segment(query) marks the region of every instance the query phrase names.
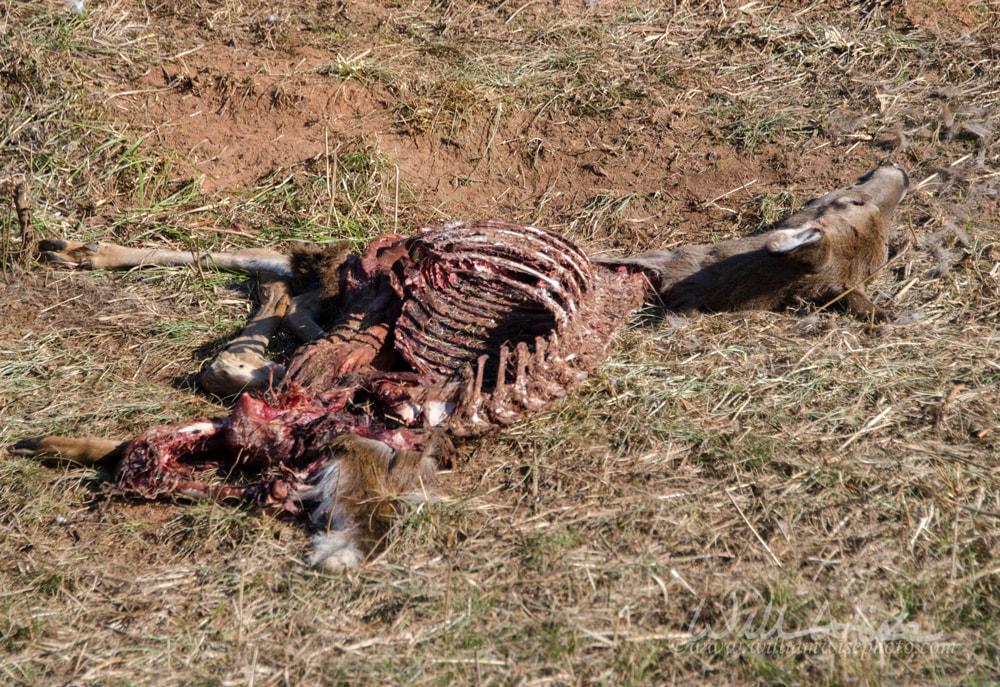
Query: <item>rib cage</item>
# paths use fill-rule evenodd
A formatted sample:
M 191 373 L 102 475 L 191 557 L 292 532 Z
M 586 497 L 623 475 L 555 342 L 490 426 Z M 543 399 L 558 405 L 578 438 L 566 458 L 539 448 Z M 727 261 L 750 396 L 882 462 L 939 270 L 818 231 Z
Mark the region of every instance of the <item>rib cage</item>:
M 411 241 L 410 255 L 416 264 L 406 279 L 403 310 L 396 326 L 396 348 L 414 368 L 443 379 L 459 372 L 461 366 L 487 354 L 487 376 L 495 378 L 501 347 L 512 348 L 523 342 L 534 348 L 536 338 L 549 336 L 580 310 L 578 305 L 588 291 L 592 276 L 589 260 L 574 245 L 552 233 L 532 227 L 519 227 L 492 220 L 426 231 Z

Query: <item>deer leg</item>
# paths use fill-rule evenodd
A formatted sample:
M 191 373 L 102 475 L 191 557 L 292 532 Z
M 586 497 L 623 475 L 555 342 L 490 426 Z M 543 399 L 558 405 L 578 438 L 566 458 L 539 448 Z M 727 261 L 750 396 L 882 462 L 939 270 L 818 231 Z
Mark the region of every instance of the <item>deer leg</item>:
M 92 242 L 88 243 L 47 238 L 39 243 L 41 260 L 67 267 L 90 270 L 107 270 L 149 266 L 169 266 L 196 265 L 232 270 L 250 274 L 275 274 L 287 277 L 292 277 L 290 262 L 287 256 L 269 249 L 246 249 L 229 252 L 194 252 L 125 247 L 106 242 Z
M 281 475 L 265 473 L 261 481 L 243 485 L 201 482 L 197 478 L 197 471 L 206 468 L 246 465 L 239 447 L 229 446 L 231 422 L 227 417 L 186 422 L 178 425 L 152 428 L 127 444 L 118 465 L 116 478 L 118 486 L 123 492 L 137 494 L 143 498 L 155 499 L 179 495 L 194 499 L 231 500 L 247 501 L 276 512 L 297 515 L 300 511 L 295 495 L 306 486 L 293 471 L 282 469 Z M 199 457 L 203 458 L 199 467 L 194 467 Z
M 72 438 L 56 436 L 37 437 L 20 441 L 13 448 L 14 454 L 40 458 L 48 457 L 83 465 L 92 465 L 113 460 L 117 462 L 117 484 L 122 491 L 152 499 L 178 495 L 194 499 L 233 500 L 249 501 L 278 514 L 298 515 L 301 509 L 298 493 L 308 488 L 296 472 L 282 468 L 281 474 L 266 474 L 261 481 L 242 485 L 198 481 L 193 459 L 203 455 L 202 469 L 243 462 L 239 453 L 227 444 L 227 433 L 231 424 L 225 418 L 193 421 L 171 426 L 152 428 L 135 439 L 128 441 L 93 438 Z
M 125 448 L 117 469 L 116 480 L 122 489 L 152 499 L 177 493 L 193 496 L 214 496 L 223 498 L 228 494 L 222 493 L 216 494 L 207 489 L 200 489 L 202 485 L 192 480 L 193 474 L 191 467 L 192 457 L 229 454 L 225 441 L 230 424 L 227 418 L 188 421 L 177 425 L 153 427 L 130 442 Z
M 115 439 L 88 438 L 72 438 L 51 435 L 20 440 L 13 448 L 14 454 L 32 457 L 53 458 L 83 465 L 91 465 L 120 459 L 129 442 Z
M 273 363 L 265 357 L 265 351 L 271 337 L 286 315 L 290 299 L 290 289 L 287 279 L 272 275 L 261 275 L 259 282 L 261 305 L 240 336 L 228 343 L 226 347 L 206 368 L 201 376 L 201 384 L 207 391 L 222 396 L 230 396 L 244 390 L 266 388 L 280 381 L 284 374 L 284 366 Z
M 321 289 L 315 289 L 299 295 L 291 299 L 285 314 L 285 325 L 303 342 L 315 340 L 322 336 L 324 332 L 316 322 L 319 300 L 321 293 Z
M 250 249 L 225 253 L 195 253 L 123 247 L 112 243 L 100 242 L 86 243 L 51 239 L 40 242 L 42 260 L 69 267 L 92 270 L 128 268 L 146 265 L 174 266 L 195 264 L 220 267 L 260 275 L 261 306 L 240 336 L 229 344 L 209 365 L 202 374 L 201 381 L 205 389 L 220 396 L 233 395 L 245 389 L 260 389 L 280 380 L 285 369 L 267 360 L 264 355 L 269 340 L 285 316 L 290 298 L 290 288 L 286 279 L 291 275 L 287 256 L 267 249 Z

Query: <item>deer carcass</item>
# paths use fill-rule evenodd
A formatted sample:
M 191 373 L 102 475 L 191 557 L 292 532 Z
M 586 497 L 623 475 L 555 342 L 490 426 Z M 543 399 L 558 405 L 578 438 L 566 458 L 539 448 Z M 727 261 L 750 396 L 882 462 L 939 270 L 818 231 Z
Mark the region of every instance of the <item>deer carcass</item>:
M 262 306 L 245 331 L 207 369 L 202 382 L 211 390 L 229 395 L 245 387 L 259 390 L 240 395 L 230 416 L 154 428 L 131 441 L 45 437 L 21 441 L 15 449 L 29 455 L 59 455 L 85 463 L 114 457 L 118 491 L 154 498 L 180 494 L 195 498 L 240 499 L 292 515 L 309 515 L 318 530 L 310 563 L 332 571 L 356 566 L 375 549 L 402 501 L 423 498 L 439 463 L 447 460 L 448 436 L 473 436 L 514 421 L 577 386 L 602 358 L 614 332 L 647 295 L 679 311 L 776 308 L 803 299 L 823 302 L 841 299 L 853 313 L 881 319 L 885 314 L 864 295 L 863 286 L 886 261 L 888 221 L 909 185 L 904 171 L 887 164 L 862 177 L 856 184 L 812 201 L 770 233 L 745 239 L 593 262 L 569 241 L 543 229 L 485 220 L 423 230 L 413 237 L 382 236 L 357 256 L 341 247 L 319 251 L 321 288 L 291 298 L 288 280 L 296 270 L 296 260 L 267 250 L 201 256 L 60 241 L 45 243 L 47 260 L 84 268 L 200 262 L 260 273 Z M 268 337 L 282 320 L 305 340 L 284 369 L 263 357 Z M 207 467 L 244 468 L 260 477 L 249 484 L 203 480 Z M 315 304 L 326 304 L 332 327 L 324 333 L 312 318 Z
M 119 490 L 153 499 L 178 494 L 194 498 L 239 499 L 292 515 L 307 513 L 322 533 L 316 537 L 311 562 L 330 571 L 354 567 L 372 551 L 388 526 L 398 501 L 422 497 L 437 468 L 436 443 L 450 436 L 474 436 L 518 419 L 577 386 L 603 357 L 614 332 L 643 299 L 643 278 L 596 266 L 572 242 L 542 229 L 491 220 L 423 230 L 414 237 L 384 236 L 374 240 L 362 254 L 343 256 L 335 281 L 337 320 L 331 330 L 298 348 L 280 382 L 263 394 L 243 393 L 229 416 L 151 429 L 128 443 L 46 437 L 19 443 L 21 453 L 56 453 L 88 461 L 109 454 L 118 457 L 116 479 Z M 249 485 L 205 481 L 200 473 L 206 467 L 241 467 L 261 475 Z

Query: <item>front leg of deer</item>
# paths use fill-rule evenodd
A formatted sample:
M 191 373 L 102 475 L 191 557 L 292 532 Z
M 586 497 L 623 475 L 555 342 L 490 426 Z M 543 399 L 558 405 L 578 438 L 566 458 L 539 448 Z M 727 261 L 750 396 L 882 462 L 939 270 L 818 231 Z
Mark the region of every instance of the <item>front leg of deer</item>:
M 207 391 L 222 396 L 234 395 L 244 390 L 265 389 L 280 382 L 284 374 L 284 366 L 269 361 L 265 355 L 267 345 L 286 313 L 290 297 L 288 281 L 279 276 L 262 274 L 260 278 L 260 307 L 239 337 L 231 341 L 204 370 L 201 376 L 201 384 Z
M 87 243 L 54 239 L 46 239 L 39 243 L 42 261 L 70 268 L 90 270 L 108 269 L 116 266 L 117 258 L 121 248 L 113 244 L 95 242 Z
M 21 440 L 13 447 L 13 452 L 18 455 L 41 458 L 49 458 L 84 465 L 92 465 L 119 459 L 129 442 L 116 439 L 107 439 L 87 437 L 83 438 L 74 438 L 49 435 Z
M 296 296 L 290 300 L 285 315 L 285 325 L 303 342 L 308 342 L 320 338 L 324 333 L 323 329 L 317 323 L 319 312 L 319 301 L 322 295 L 318 288 Z

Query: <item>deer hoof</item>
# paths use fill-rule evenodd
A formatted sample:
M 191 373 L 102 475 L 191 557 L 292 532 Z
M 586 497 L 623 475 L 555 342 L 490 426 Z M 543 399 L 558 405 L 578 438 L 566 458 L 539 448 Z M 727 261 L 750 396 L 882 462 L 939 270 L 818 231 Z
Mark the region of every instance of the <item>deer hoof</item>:
M 89 269 L 93 267 L 93 257 L 99 252 L 99 244 L 95 243 L 86 244 L 56 239 L 48 239 L 38 242 L 42 261 L 67 267 Z
M 46 455 L 46 450 L 42 447 L 42 443 L 45 437 L 34 437 L 18 441 L 13 447 L 12 452 L 16 455 L 31 457 L 37 457 L 42 455 Z

